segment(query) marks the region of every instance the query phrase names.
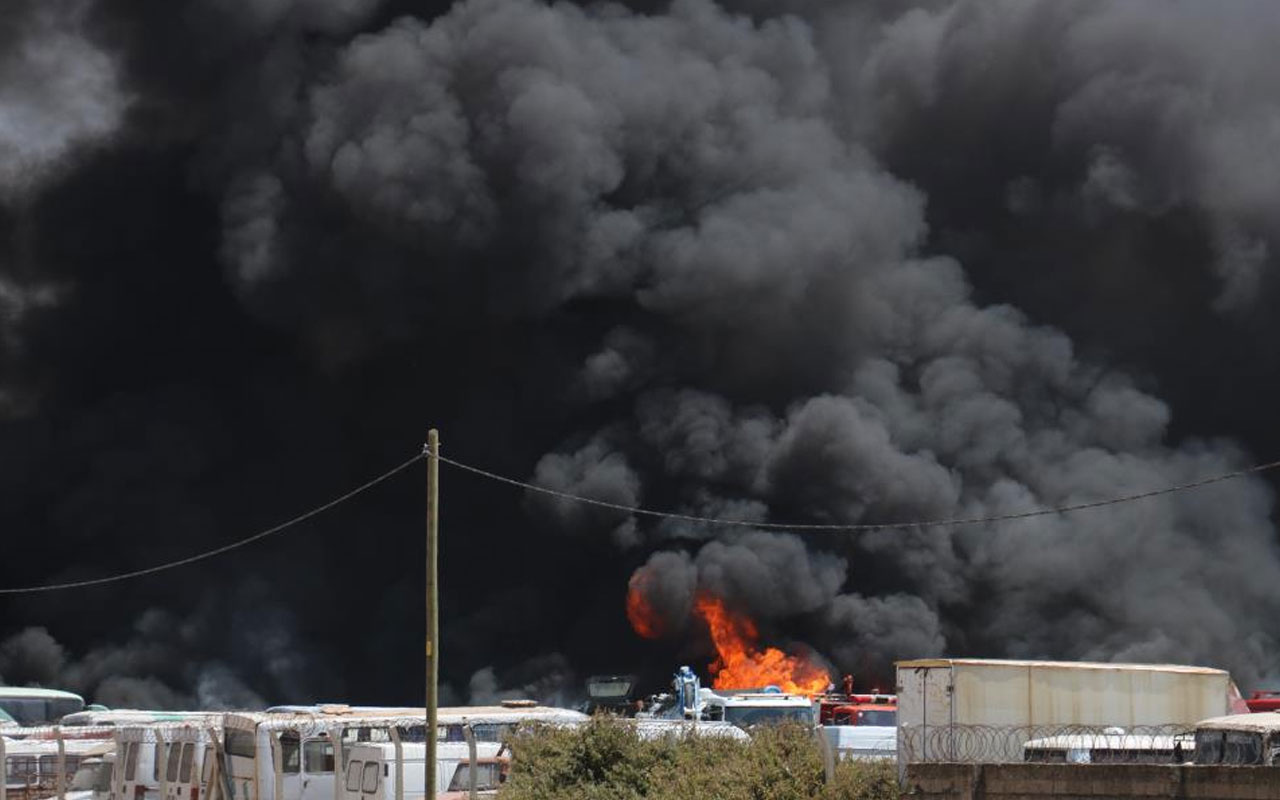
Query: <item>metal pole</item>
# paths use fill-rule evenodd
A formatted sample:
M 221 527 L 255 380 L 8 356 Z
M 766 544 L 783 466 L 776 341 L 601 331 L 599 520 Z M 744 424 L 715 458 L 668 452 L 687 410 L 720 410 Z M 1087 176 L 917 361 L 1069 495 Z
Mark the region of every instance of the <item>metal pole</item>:
M 471 723 L 467 722 L 463 727 L 464 737 L 468 746 L 469 770 L 469 800 L 477 800 L 478 796 L 476 783 L 477 773 L 477 750 L 475 737 Z
M 395 771 L 395 781 L 394 800 L 405 800 L 404 783 L 404 756 L 402 740 L 398 730 L 394 725 L 387 730 L 394 745 Z
M 438 557 L 438 478 L 439 430 L 432 428 L 428 435 L 426 582 L 426 705 L 424 769 L 425 795 L 426 800 L 436 800 L 437 711 L 438 699 L 437 695 L 439 650 L 437 577 Z
M 159 776 L 158 789 L 159 800 L 168 800 L 168 784 L 167 765 L 169 758 L 169 750 L 170 746 L 162 728 L 156 728 L 155 733 L 158 746 L 156 752 L 157 767 Z
M 7 758 L 5 747 L 5 741 L 3 736 L 0 736 L 0 800 L 7 800 L 7 785 L 8 781 Z
M 60 800 L 65 800 L 66 784 L 66 756 L 65 743 L 61 727 L 55 728 L 57 742 L 56 783 L 56 797 Z

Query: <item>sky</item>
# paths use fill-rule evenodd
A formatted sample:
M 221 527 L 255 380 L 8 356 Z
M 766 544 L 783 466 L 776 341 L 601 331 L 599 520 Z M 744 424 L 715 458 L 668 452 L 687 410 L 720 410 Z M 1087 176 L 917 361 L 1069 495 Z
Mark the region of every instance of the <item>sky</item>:
M 10 0 L 0 27 L 0 521 L 10 586 L 89 579 L 183 557 L 255 532 L 328 500 L 415 454 L 435 426 L 448 456 L 541 486 L 621 504 L 758 522 L 869 523 L 999 515 L 1086 502 L 1178 484 L 1279 458 L 1276 246 L 1280 245 L 1280 63 L 1272 55 L 1280 14 L 1272 3 L 745 0 L 608 3 L 370 0 Z M 637 672 L 656 685 L 680 663 L 706 666 L 711 644 L 691 612 L 695 596 L 710 592 L 755 620 L 766 642 L 882 683 L 894 659 L 938 655 L 1181 662 L 1228 668 L 1244 688 L 1280 685 L 1280 569 L 1273 475 L 1255 475 L 1148 501 L 1016 522 L 852 534 L 806 533 L 661 521 L 530 494 L 444 467 L 441 494 L 441 679 L 453 703 L 516 695 L 569 702 L 592 672 Z M 196 566 L 105 587 L 0 598 L 0 680 L 69 687 L 110 706 L 221 707 L 324 700 L 409 705 L 421 699 L 425 470 L 416 467 L 306 525 Z M 663 617 L 662 639 L 636 637 L 624 613 L 632 584 Z

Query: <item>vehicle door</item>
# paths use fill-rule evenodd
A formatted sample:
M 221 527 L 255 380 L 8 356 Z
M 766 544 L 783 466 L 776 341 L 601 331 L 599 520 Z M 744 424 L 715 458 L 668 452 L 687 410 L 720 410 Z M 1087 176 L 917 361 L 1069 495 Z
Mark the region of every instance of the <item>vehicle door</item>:
M 198 761 L 200 762 L 199 781 L 197 800 L 207 800 L 211 791 L 212 768 L 216 759 L 216 749 L 211 743 L 203 742 L 197 746 Z
M 284 731 L 279 736 L 279 744 L 278 753 L 280 757 L 280 768 L 282 775 L 281 784 L 283 796 L 274 800 L 300 800 L 302 793 L 301 754 L 301 736 L 295 731 Z
M 191 742 L 175 742 L 170 745 L 170 761 L 173 762 L 174 752 L 177 751 L 177 763 L 176 776 L 171 770 L 169 775 L 166 790 L 166 800 L 196 800 L 192 793 L 193 783 L 195 743 Z
M 327 738 L 308 738 L 302 742 L 301 800 L 332 800 L 334 793 L 334 750 L 331 740 Z

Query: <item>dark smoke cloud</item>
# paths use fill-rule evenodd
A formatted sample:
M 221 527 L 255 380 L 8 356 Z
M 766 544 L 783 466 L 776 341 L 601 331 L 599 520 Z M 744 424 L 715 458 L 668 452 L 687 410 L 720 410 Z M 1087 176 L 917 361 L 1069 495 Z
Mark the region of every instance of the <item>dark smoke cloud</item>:
M 598 500 L 750 521 L 877 522 L 1006 514 L 1139 492 L 1237 468 L 1280 446 L 1269 422 L 1278 358 L 1267 308 L 1275 290 L 1275 12 L 1269 4 L 1030 2 L 774 3 L 691 0 L 626 6 L 480 0 L 426 9 L 392 1 L 132 4 L 23 4 L 1 31 L 0 98 L 44 75 L 53 91 L 18 94 L 19 118 L 50 135 L 0 141 L 0 487 L 19 502 L 0 507 L 3 530 L 23 531 L 34 574 L 96 575 L 217 544 L 393 462 L 436 423 L 454 456 Z M 517 692 L 549 699 L 592 671 L 661 673 L 707 647 L 689 616 L 696 591 L 712 591 L 757 619 L 771 641 L 809 643 L 841 669 L 881 678 L 892 658 L 941 653 L 1187 661 L 1227 666 L 1247 685 L 1274 674 L 1279 568 L 1270 484 L 1253 477 L 1130 505 L 1001 524 L 805 536 L 647 519 L 534 494 L 502 500 L 501 489 L 445 472 L 444 676 L 478 702 Z M 177 576 L 103 595 L 118 612 L 98 631 L 72 600 L 15 601 L 12 632 L 41 624 L 58 637 L 22 632 L 0 671 L 9 680 L 53 679 L 123 701 L 233 705 L 307 698 L 406 703 L 419 692 L 419 508 L 388 492 L 243 557 L 192 589 Z M 641 644 L 627 631 L 621 608 L 629 574 L 664 621 L 668 640 Z M 38 44 L 66 58 L 32 62 Z
M 0 103 L 6 110 L 0 125 L 0 192 L 9 202 L 24 196 L 59 169 L 71 169 L 81 149 L 108 139 L 117 129 L 130 98 L 120 84 L 118 63 L 89 37 L 86 18 L 92 5 L 86 0 L 55 0 L 48 2 L 18 0 L 6 5 L 5 18 L 0 24 Z

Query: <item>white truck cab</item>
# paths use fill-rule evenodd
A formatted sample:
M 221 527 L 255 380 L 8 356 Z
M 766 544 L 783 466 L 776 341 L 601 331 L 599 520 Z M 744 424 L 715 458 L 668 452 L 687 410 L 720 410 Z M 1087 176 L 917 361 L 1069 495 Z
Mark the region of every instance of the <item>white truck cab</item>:
M 702 705 L 702 719 L 713 721 L 724 721 L 745 729 L 762 724 L 797 723 L 812 726 L 816 724 L 816 714 L 813 703 L 807 696 L 786 694 L 771 688 L 757 691 L 717 691 L 701 688 L 699 695 Z

